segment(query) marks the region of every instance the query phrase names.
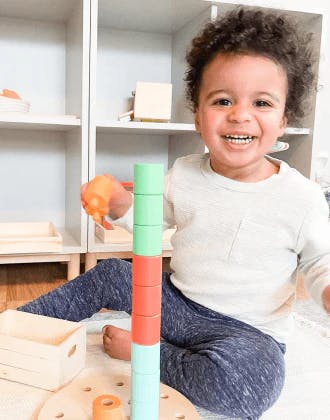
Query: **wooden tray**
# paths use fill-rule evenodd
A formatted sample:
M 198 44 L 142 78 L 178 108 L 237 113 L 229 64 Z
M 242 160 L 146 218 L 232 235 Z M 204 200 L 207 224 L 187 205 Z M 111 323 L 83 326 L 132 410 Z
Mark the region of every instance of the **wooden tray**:
M 133 235 L 125 229 L 116 225 L 112 225 L 113 229 L 105 229 L 101 224 L 95 224 L 95 235 L 99 238 L 102 243 L 132 243 L 133 239 Z M 163 243 L 169 244 L 172 236 L 176 229 L 168 229 L 163 232 Z
M 54 225 L 50 222 L 34 222 L 30 223 L 0 223 L 0 254 L 22 253 L 26 254 L 33 253 L 61 252 L 63 248 L 63 241 L 62 237 L 55 229 Z
M 112 225 L 113 229 L 105 229 L 102 225 L 98 224 L 95 224 L 95 235 L 99 238 L 101 242 L 106 243 L 132 243 L 133 238 L 132 234 L 125 229 L 118 226 Z

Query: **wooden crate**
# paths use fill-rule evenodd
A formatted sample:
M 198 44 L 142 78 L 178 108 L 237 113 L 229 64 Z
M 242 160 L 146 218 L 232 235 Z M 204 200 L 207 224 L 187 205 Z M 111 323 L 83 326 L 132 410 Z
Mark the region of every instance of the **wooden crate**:
M 32 222 L 28 223 L 0 223 L 0 254 L 22 253 L 26 254 L 33 253 L 38 253 L 61 252 L 63 248 L 63 241 L 62 237 L 55 229 L 54 225 L 50 222 Z
M 86 353 L 86 330 L 83 324 L 12 310 L 7 310 L 0 314 L 0 378 L 23 383 L 48 390 L 55 391 L 68 382 L 84 368 Z

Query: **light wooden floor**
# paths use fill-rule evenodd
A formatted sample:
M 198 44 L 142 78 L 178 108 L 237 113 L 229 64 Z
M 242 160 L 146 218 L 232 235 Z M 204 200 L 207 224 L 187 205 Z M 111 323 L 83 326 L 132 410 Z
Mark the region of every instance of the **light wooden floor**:
M 62 284 L 66 281 L 67 268 L 66 264 L 56 263 L 32 263 L 28 264 L 6 264 L 0 265 L 0 312 L 6 309 L 13 309 L 45 293 Z
M 53 263 L 40 263 L 18 264 L 0 264 L 0 312 L 6 309 L 14 309 L 21 305 L 34 299 L 42 295 L 66 282 L 67 270 L 67 265 L 57 262 Z M 163 258 L 163 271 L 169 271 L 169 258 Z M 81 273 L 85 272 L 83 263 L 81 266 Z
M 56 262 L 52 263 L 41 263 L 19 264 L 6 264 L 0 265 L 0 312 L 6 309 L 13 309 L 57 287 L 66 282 L 67 268 L 66 264 Z M 308 295 L 303 285 L 302 278 L 298 282 L 298 299 L 306 299 Z M 163 258 L 163 271 L 169 271 L 169 258 Z M 84 269 L 82 264 L 81 273 Z

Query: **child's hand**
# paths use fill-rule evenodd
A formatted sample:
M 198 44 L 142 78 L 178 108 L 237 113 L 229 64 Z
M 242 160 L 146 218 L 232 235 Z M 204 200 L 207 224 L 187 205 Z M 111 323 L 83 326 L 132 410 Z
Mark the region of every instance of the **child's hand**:
M 111 325 L 107 325 L 102 328 L 104 350 L 110 357 L 122 360 L 131 360 L 131 333 L 128 331 Z
M 327 286 L 324 290 L 322 294 L 323 305 L 328 314 L 330 315 L 330 286 Z
M 111 193 L 107 197 L 107 202 L 102 207 L 100 215 L 108 214 L 111 218 L 116 219 L 123 216 L 132 205 L 132 197 L 130 193 L 126 190 L 116 178 L 109 174 L 103 175 L 111 181 Z M 90 209 L 90 203 L 88 201 L 86 192 L 89 187 L 93 181 L 93 180 L 88 183 L 82 185 L 80 193 L 81 197 L 81 202 L 83 207 L 89 215 L 91 214 Z M 95 221 L 100 222 L 99 219 Z M 102 192 L 100 192 L 100 193 L 102 197 Z

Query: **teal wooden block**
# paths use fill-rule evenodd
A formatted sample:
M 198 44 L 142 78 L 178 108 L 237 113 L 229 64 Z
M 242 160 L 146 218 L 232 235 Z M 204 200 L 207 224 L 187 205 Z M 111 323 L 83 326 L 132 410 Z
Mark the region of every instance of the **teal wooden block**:
M 159 401 L 157 400 L 158 401 L 148 402 L 139 402 L 141 401 L 133 402 L 131 400 L 131 408 L 130 419 L 133 420 L 159 420 Z
M 160 370 L 154 373 L 150 374 L 142 374 L 134 371 L 134 368 L 132 368 L 131 373 L 131 402 L 147 402 L 152 403 L 159 400 L 160 388 Z
M 163 221 L 163 195 L 144 195 L 134 194 L 134 224 L 139 225 L 144 225 L 148 226 L 157 225 L 162 225 Z
M 164 176 L 164 166 L 161 164 L 134 164 L 134 194 L 163 194 Z
M 153 374 L 158 372 L 160 367 L 160 343 L 153 345 L 148 346 L 144 345 L 140 345 L 132 342 L 131 349 L 131 358 L 132 368 L 136 373 L 147 374 Z
M 134 225 L 133 230 L 133 253 L 137 255 L 148 256 L 156 256 L 162 254 L 162 225 L 156 226 L 146 226 Z

